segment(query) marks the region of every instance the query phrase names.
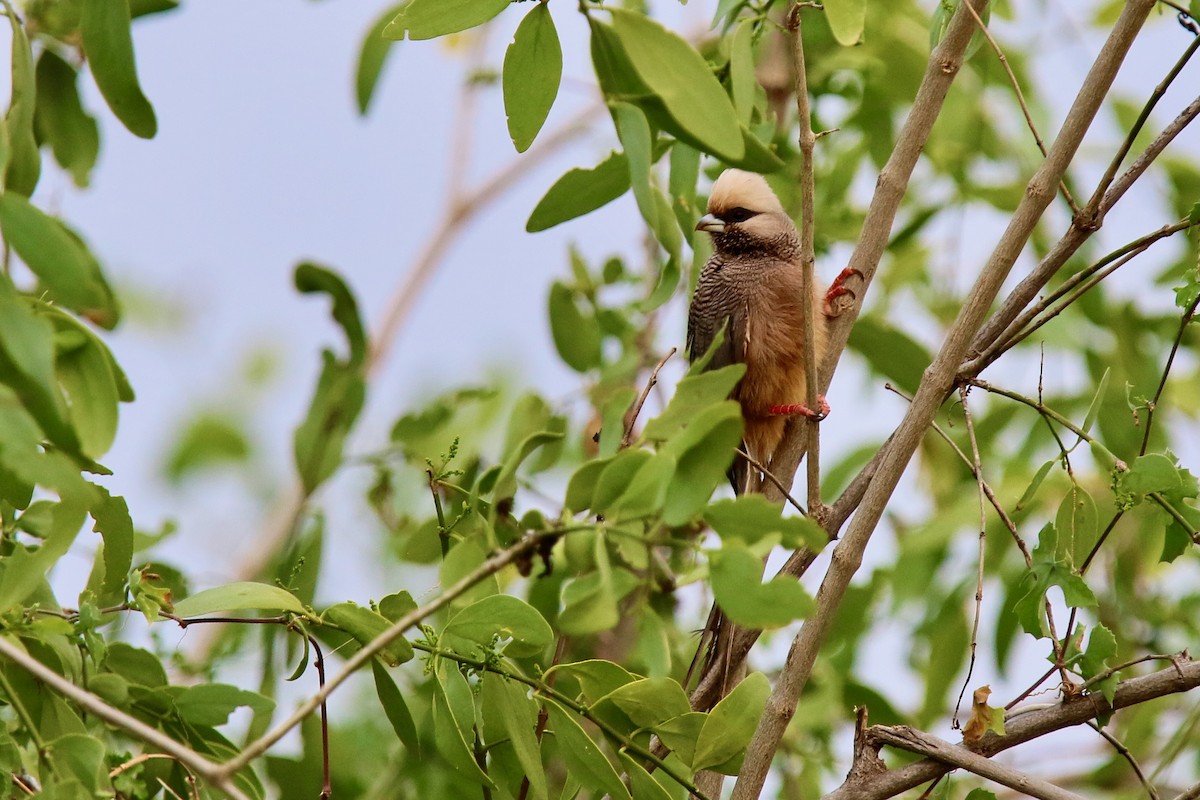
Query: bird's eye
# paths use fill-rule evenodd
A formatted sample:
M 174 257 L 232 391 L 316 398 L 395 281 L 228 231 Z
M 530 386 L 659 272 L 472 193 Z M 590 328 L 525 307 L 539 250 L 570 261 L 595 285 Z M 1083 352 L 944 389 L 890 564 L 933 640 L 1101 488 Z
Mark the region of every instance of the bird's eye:
M 758 214 L 758 213 L 742 207 L 737 207 L 724 214 L 724 221 L 731 223 L 738 223 L 743 222 Z

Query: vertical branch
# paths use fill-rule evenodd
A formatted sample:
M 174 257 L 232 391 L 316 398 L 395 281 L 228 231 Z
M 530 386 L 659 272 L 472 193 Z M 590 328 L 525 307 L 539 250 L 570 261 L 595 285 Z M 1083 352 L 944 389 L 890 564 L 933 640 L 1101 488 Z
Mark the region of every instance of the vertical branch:
M 812 128 L 802 31 L 801 12 L 805 4 L 796 2 L 790 10 L 788 20 L 792 38 L 796 101 L 799 120 L 799 136 L 798 143 L 801 156 L 801 263 L 803 278 L 803 302 L 807 305 L 804 321 L 805 333 L 804 350 L 806 382 L 806 406 L 814 411 L 820 408 L 816 343 L 816 316 L 818 312 L 815 296 L 815 173 L 813 161 L 816 137 Z M 819 523 L 823 516 L 820 490 L 819 435 L 819 417 L 806 417 L 805 427 L 807 431 L 807 494 L 809 511 Z
M 1009 272 L 1056 193 L 1055 188 L 1065 173 L 1103 101 L 1129 49 L 1156 0 L 1129 0 L 1092 66 L 1045 161 L 1029 181 L 1021 201 L 952 326 L 935 361 L 926 369 L 915 399 L 882 456 L 877 472 L 845 534 L 833 553 L 830 566 L 816 597 L 816 608 L 802 626 L 789 651 L 782 674 L 773 691 L 746 756 L 745 765 L 733 793 L 733 800 L 752 800 L 760 795 L 770 764 L 798 702 L 848 586 L 861 565 L 866 548 L 901 477 L 954 382 L 960 364 Z M 943 44 L 954 42 L 959 62 L 975 25 L 960 3 Z M 864 236 L 888 237 L 885 231 L 864 231 Z

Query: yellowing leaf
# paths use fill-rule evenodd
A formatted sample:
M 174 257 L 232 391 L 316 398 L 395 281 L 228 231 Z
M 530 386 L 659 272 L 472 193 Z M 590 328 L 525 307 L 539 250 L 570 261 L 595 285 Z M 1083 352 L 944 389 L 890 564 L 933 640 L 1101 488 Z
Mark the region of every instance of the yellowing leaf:
M 1003 708 L 992 708 L 987 703 L 992 690 L 986 685 L 974 690 L 971 717 L 963 728 L 963 743 L 971 744 L 980 741 L 989 730 L 1001 736 L 1005 733 Z

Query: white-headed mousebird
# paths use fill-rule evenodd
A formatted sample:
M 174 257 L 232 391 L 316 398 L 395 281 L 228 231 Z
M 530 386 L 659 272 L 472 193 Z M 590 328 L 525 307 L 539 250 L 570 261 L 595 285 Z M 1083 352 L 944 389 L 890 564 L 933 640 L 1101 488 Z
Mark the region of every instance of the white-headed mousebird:
M 744 446 L 747 453 L 767 469 L 783 438 L 788 416 L 801 415 L 823 418 L 830 410 L 822 397 L 818 410 L 806 407 L 805 316 L 811 306 L 820 310 L 814 322 L 816 362 L 821 363 L 826 341 L 826 314 L 833 299 L 849 292 L 841 285 L 848 273 L 843 273 L 825 296 L 816 291 L 812 305 L 804 298 L 799 236 L 796 226 L 762 176 L 729 168 L 714 182 L 705 214 L 695 228 L 711 234 L 715 252 L 702 269 L 689 312 L 687 342 L 689 357 L 692 361 L 706 353 L 723 327 L 724 340 L 707 367 L 712 370 L 734 363 L 744 363 L 747 371 L 731 396 L 740 403 L 744 422 Z M 738 455 L 730 469 L 730 479 L 736 494 L 747 490 L 752 472 L 746 459 Z

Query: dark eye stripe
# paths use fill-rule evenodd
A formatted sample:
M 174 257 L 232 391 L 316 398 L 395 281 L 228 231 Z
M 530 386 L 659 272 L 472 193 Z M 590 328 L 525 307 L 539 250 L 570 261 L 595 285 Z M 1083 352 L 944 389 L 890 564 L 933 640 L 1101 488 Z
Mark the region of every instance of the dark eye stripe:
M 743 207 L 736 207 L 724 213 L 720 218 L 727 223 L 736 223 L 743 222 L 757 215 L 759 212 L 752 211 Z

